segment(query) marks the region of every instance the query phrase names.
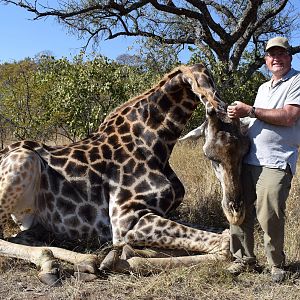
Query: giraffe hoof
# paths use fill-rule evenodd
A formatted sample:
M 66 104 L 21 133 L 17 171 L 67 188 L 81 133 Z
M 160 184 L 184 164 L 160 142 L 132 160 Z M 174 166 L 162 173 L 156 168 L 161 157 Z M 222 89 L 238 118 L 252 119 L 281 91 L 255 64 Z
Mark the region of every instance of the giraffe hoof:
M 80 264 L 75 265 L 75 271 L 81 273 L 86 273 L 95 274 L 97 271 L 97 265 L 95 260 L 86 260 L 79 263 Z
M 126 260 L 135 256 L 136 256 L 136 253 L 132 247 L 126 244 L 123 247 L 121 257 L 119 258 Z
M 40 272 L 38 275 L 39 280 L 43 283 L 50 286 L 59 286 L 61 285 L 60 276 L 59 278 L 59 273 L 58 269 L 56 270 L 51 271 L 53 272 Z
M 79 272 L 75 272 L 74 275 L 76 279 L 82 281 L 87 282 L 92 281 L 98 278 L 99 277 L 95 274 L 88 273 L 82 272 L 77 271 Z
M 100 271 L 113 271 L 115 270 L 115 266 L 119 260 L 118 251 L 116 250 L 111 250 L 106 256 L 103 260 L 99 268 Z

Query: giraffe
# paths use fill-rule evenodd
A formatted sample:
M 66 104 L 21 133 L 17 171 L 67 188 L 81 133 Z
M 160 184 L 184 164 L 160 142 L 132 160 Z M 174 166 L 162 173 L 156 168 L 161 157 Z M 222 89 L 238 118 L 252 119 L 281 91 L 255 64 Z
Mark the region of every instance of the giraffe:
M 170 166 L 169 159 L 173 148 L 193 111 L 200 102 L 211 105 L 215 111 L 224 111 L 226 107 L 217 94 L 212 80 L 206 68 L 201 64 L 190 66 L 179 66 L 169 73 L 153 88 L 121 105 L 107 116 L 97 131 L 87 138 L 69 145 L 52 147 L 33 141 L 22 141 L 14 143 L 1 151 L 0 170 L 0 233 L 11 216 L 23 232 L 19 236 L 31 230 L 38 231 L 43 229 L 54 234 L 57 239 L 81 239 L 101 242 L 112 241 L 114 248 L 101 263 L 100 270 L 111 268 L 118 270 L 135 270 L 139 268 L 140 257 L 131 257 L 132 247 L 145 246 L 170 249 L 181 249 L 203 253 L 208 256 L 196 255 L 167 263 L 173 266 L 180 264 L 194 264 L 204 258 L 227 259 L 229 255 L 229 235 L 227 230 L 220 234 L 192 228 L 175 222 L 167 218 L 169 212 L 178 207 L 184 196 L 184 187 Z M 74 264 L 76 269 L 83 277 L 96 276 L 99 270 L 98 256 L 91 254 L 82 254 L 57 247 L 40 247 L 29 245 L 16 244 L 14 239 L 6 240 L 0 238 L 0 255 L 14 257 L 31 261 L 40 268 L 39 277 L 42 282 L 52 285 L 58 282 L 59 276 L 58 260 L 64 260 Z M 165 262 L 164 258 L 148 258 L 159 267 Z M 120 258 L 118 249 L 124 249 Z M 206 143 L 214 142 L 210 137 Z M 233 210 L 230 205 L 223 208 Z

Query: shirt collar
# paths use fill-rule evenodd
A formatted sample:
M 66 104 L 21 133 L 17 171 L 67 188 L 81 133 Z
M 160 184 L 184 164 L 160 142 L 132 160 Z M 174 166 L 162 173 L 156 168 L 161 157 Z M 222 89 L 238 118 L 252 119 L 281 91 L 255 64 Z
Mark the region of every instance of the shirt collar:
M 289 72 L 282 77 L 279 81 L 278 80 L 274 86 L 272 86 L 273 79 L 272 81 L 272 79 L 267 82 L 267 83 L 269 87 L 273 87 L 276 86 L 282 82 L 286 81 L 296 74 L 298 72 L 295 69 L 291 68 Z
M 295 69 L 291 68 L 291 69 L 286 75 L 285 74 L 281 80 L 284 81 L 288 80 L 289 79 L 295 75 L 296 75 L 297 71 Z

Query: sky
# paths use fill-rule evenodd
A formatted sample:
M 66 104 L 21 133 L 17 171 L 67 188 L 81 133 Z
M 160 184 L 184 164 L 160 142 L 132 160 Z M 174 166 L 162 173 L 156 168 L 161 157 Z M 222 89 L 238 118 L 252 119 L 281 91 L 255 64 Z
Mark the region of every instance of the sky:
M 85 40 L 79 40 L 73 35 L 68 34 L 67 30 L 62 25 L 58 24 L 54 18 L 49 18 L 41 20 L 32 20 L 33 15 L 25 10 L 13 5 L 6 5 L 0 4 L 0 63 L 18 61 L 28 57 L 33 58 L 38 54 L 45 51 L 49 52 L 57 58 L 66 57 L 70 59 L 74 56 L 79 53 L 82 48 L 85 44 Z M 115 40 L 105 41 L 101 42 L 99 47 L 97 48 L 97 52 L 111 59 L 115 59 L 120 55 L 125 53 L 134 54 L 133 50 L 129 51 L 127 47 L 134 46 L 134 38 L 119 38 Z M 293 56 L 293 68 L 300 70 L 300 53 Z M 291 45 L 300 45 L 300 31 L 292 38 Z M 183 63 L 187 62 L 188 56 L 187 52 L 180 57 Z M 291 0 L 295 2 L 300 0 Z
M 66 29 L 53 18 L 49 18 L 41 20 L 32 20 L 34 15 L 21 8 L 11 5 L 4 5 L 0 4 L 0 63 L 18 61 L 28 57 L 32 58 L 39 53 L 44 51 L 48 51 L 57 58 L 66 57 L 70 58 L 79 53 L 82 48 L 85 44 L 85 40 L 78 40 L 76 36 L 69 34 Z M 132 45 L 133 40 L 128 38 L 114 40 L 107 42 L 101 42 L 101 46 L 97 50 L 102 54 L 114 60 L 119 55 L 128 52 L 128 47 Z

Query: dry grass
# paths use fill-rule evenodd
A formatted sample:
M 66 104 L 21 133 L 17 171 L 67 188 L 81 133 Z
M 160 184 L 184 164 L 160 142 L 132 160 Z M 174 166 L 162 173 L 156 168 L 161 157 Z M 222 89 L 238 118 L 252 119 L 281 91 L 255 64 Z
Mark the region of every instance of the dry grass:
M 292 277 L 283 284 L 271 284 L 268 272 L 264 272 L 260 274 L 248 273 L 243 274 L 236 278 L 229 277 L 224 271 L 225 263 L 204 263 L 198 266 L 165 271 L 146 277 L 141 277 L 134 275 L 126 275 L 114 274 L 106 278 L 84 283 L 65 273 L 65 278 L 61 287 L 55 288 L 50 288 L 40 283 L 36 276 L 37 272 L 33 266 L 25 262 L 13 259 L 1 258 L 0 263 L 0 299 L 51 299 L 55 300 L 62 299 L 108 299 L 112 300 L 141 299 L 148 300 L 173 299 L 184 300 L 207 299 L 241 299 L 245 300 L 264 299 L 282 299 L 289 300 L 300 299 L 300 281 L 298 277 L 300 270 L 300 190 L 300 178 L 297 174 L 293 180 L 293 184 L 288 203 L 286 229 L 286 252 L 290 269 L 294 272 Z M 202 155 L 201 143 L 197 144 L 180 143 L 175 147 L 171 162 L 173 168 L 186 186 L 186 198 L 174 216 L 184 221 L 213 226 L 228 226 L 220 208 L 221 194 L 219 184 L 215 178 L 209 163 Z M 257 243 L 256 247 L 259 259 L 261 263 L 265 262 L 262 243 L 261 232 L 257 230 Z
M 212 169 L 210 162 L 202 155 L 202 142 L 193 142 L 189 143 L 185 142 L 179 142 L 175 148 L 171 160 L 171 164 L 177 175 L 184 184 L 186 191 L 185 198 L 183 202 L 176 213 L 181 220 L 206 226 L 221 227 L 227 227 L 227 222 L 220 205 L 222 197 L 220 185 Z

